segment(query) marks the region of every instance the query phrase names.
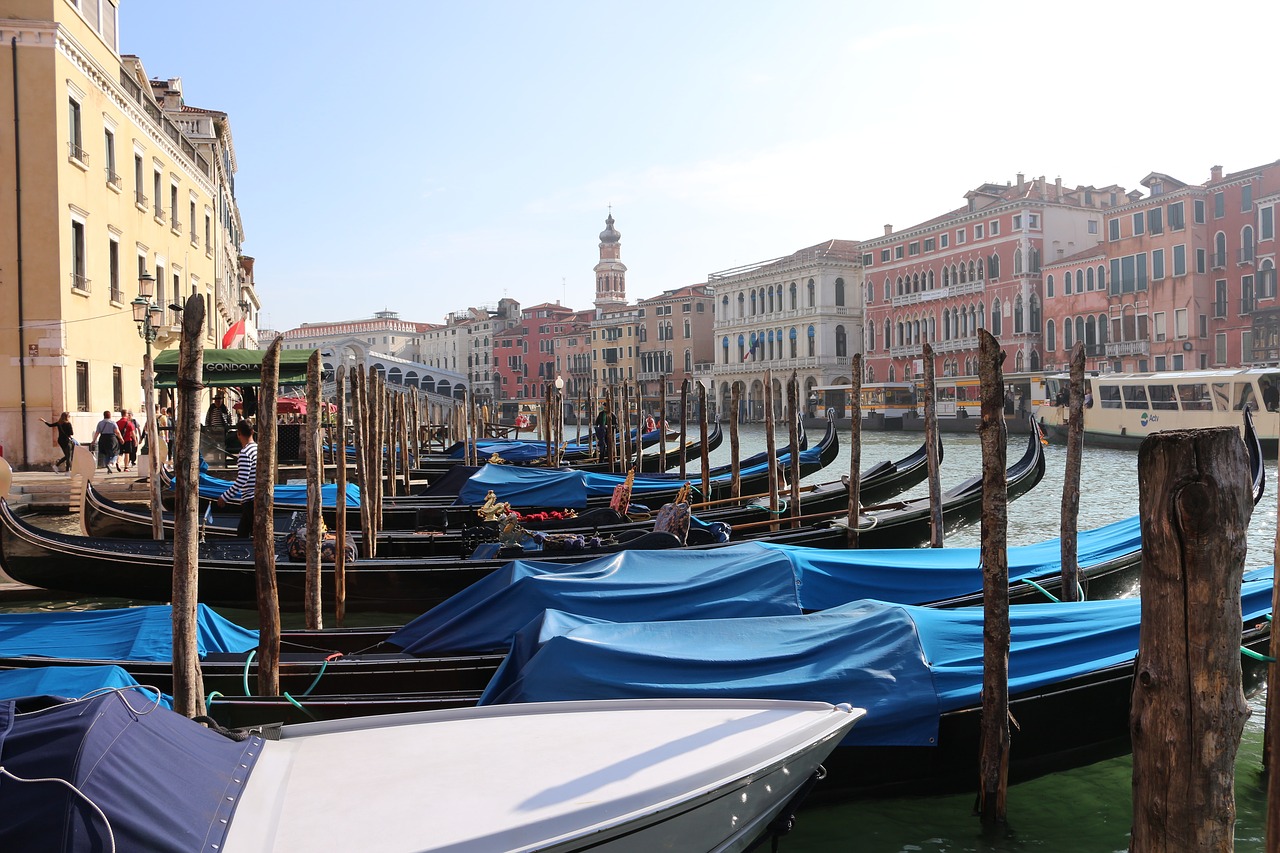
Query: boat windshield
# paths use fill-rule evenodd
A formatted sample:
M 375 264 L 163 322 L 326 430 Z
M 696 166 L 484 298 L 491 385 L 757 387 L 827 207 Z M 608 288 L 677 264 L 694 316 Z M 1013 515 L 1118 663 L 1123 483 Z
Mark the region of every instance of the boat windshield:
M 1148 401 L 1145 387 L 1138 385 L 1126 385 L 1121 388 L 1123 395 L 1125 409 L 1144 409 L 1148 408 Z
M 1210 411 L 1212 407 L 1207 383 L 1185 383 L 1177 385 L 1177 392 L 1183 411 Z
M 1121 408 L 1121 395 L 1119 386 L 1108 384 L 1101 384 L 1099 390 L 1100 406 L 1105 409 Z
M 1153 384 L 1148 387 L 1152 409 L 1159 410 L 1177 410 L 1178 405 L 1174 392 L 1174 386 L 1170 384 Z

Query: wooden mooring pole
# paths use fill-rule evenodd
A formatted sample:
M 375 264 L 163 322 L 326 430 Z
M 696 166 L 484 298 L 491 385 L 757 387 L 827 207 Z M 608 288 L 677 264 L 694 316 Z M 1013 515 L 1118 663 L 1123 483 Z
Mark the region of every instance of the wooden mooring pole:
M 1234 766 L 1239 742 L 1249 710 L 1242 688 L 1240 593 L 1251 504 L 1246 450 L 1235 427 L 1157 432 L 1145 439 L 1139 449 L 1138 474 L 1142 542 L 1141 627 L 1130 718 L 1133 747 L 1133 821 L 1130 850 L 1136 853 L 1180 853 L 1184 851 L 1232 851 L 1234 844 Z
M 928 342 L 923 347 L 924 377 L 924 404 L 925 436 L 930 517 L 930 547 L 937 548 L 943 547 L 943 522 L 938 453 L 938 430 L 936 406 L 936 391 L 934 350 Z
M 202 379 L 206 308 L 203 295 L 194 294 L 186 299 L 182 316 L 176 419 L 173 451 L 175 491 L 172 591 L 173 681 L 174 710 L 191 718 L 204 713 L 204 690 L 199 656 L 197 616 L 198 584 L 200 427 L 203 384 Z
M 799 386 L 798 375 L 794 370 L 787 383 L 787 395 L 790 481 L 789 512 L 793 528 L 800 526 L 800 479 L 799 420 Z
M 314 350 L 308 362 L 306 398 L 307 418 L 305 426 L 306 478 L 306 495 L 307 503 L 306 520 L 307 536 L 306 540 L 305 623 L 308 629 L 317 630 L 323 628 L 321 577 L 322 517 L 322 502 L 323 462 L 320 430 L 321 412 L 321 373 L 320 350 Z M 339 495 L 335 508 L 337 513 L 342 513 L 344 508 Z
M 708 419 L 706 387 L 702 382 L 698 382 L 699 425 L 700 433 L 700 457 L 701 489 L 704 500 L 709 500 L 711 496 L 710 489 L 710 475 L 708 437 Z
M 345 386 L 346 364 L 339 364 L 335 374 L 336 402 L 337 410 L 335 416 L 336 423 L 335 440 L 337 447 L 335 533 L 336 544 L 334 568 L 335 619 L 337 627 L 343 627 L 345 618 L 345 567 L 346 556 L 345 545 L 347 530 L 346 496 L 347 486 L 346 432 L 346 390 Z
M 1078 601 L 1081 590 L 1078 557 L 1078 520 L 1080 500 L 1080 486 L 1084 431 L 1084 408 L 1083 404 L 1085 359 L 1083 343 L 1077 342 L 1072 349 L 1070 360 L 1070 383 L 1066 456 L 1060 521 L 1061 601 Z
M 682 380 L 680 402 L 680 443 L 681 451 L 679 475 L 682 481 L 687 478 L 687 431 L 689 384 L 689 379 Z
M 1005 472 L 1007 439 L 1004 411 L 1003 352 L 998 341 L 985 329 L 979 331 L 979 361 L 981 420 L 978 429 L 982 451 L 982 505 L 980 546 L 983 575 L 983 676 L 978 811 L 983 824 L 1004 823 L 1007 811 L 1008 764 L 1010 743 L 1008 685 L 1010 635 L 1007 536 L 1007 497 Z
M 849 493 L 846 538 L 847 548 L 854 548 L 858 547 L 858 527 L 860 516 L 860 483 L 861 449 L 860 433 L 862 413 L 861 406 L 862 354 L 856 352 L 852 358 L 850 395 L 851 399 L 850 422 L 850 466 L 848 488 Z
M 732 410 L 729 415 L 729 424 L 731 459 L 731 476 L 730 497 L 737 498 L 741 496 L 740 467 L 739 415 L 741 392 L 741 384 L 735 381 L 732 385 L 731 398 Z
M 667 469 L 666 422 L 666 378 L 665 374 L 659 374 L 658 391 L 658 425 L 660 430 L 659 441 L 659 471 L 664 473 Z
M 280 696 L 279 675 L 281 625 L 275 564 L 274 505 L 278 437 L 275 419 L 279 381 L 279 360 L 284 337 L 277 337 L 269 347 L 262 361 L 259 400 L 259 425 L 253 533 L 259 621 L 257 692 L 260 696 Z
M 779 510 L 779 493 L 778 462 L 776 456 L 776 442 L 773 404 L 774 400 L 772 382 L 772 369 L 766 369 L 764 387 L 764 402 L 765 406 L 764 419 L 766 438 L 766 451 L 768 470 L 769 504 L 770 520 L 776 522 Z M 776 524 L 769 529 L 776 530 Z
M 367 418 L 366 381 L 364 369 L 357 364 L 351 375 L 352 385 L 351 401 L 352 412 L 353 441 L 360 494 L 359 512 L 361 535 L 361 548 L 363 557 L 368 559 L 373 556 L 375 545 L 374 537 L 368 533 L 372 530 L 371 515 L 372 500 L 369 479 L 367 449 Z

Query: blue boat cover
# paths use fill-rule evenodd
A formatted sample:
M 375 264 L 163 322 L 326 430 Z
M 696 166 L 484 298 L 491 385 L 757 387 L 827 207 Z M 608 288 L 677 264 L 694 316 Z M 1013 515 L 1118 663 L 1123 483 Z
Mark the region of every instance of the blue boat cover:
M 480 440 L 478 444 L 478 455 L 486 459 L 494 453 L 498 454 L 500 458 L 509 462 L 526 462 L 546 458 L 546 443 L 514 440 L 505 441 L 501 440 Z M 457 448 L 449 454 L 449 458 L 458 459 L 464 458 L 466 446 L 460 443 Z
M 276 504 L 283 504 L 305 506 L 307 501 L 305 484 L 276 484 L 273 489 L 273 499 Z M 216 500 L 232 485 L 231 481 L 213 477 L 205 473 L 201 473 L 199 479 L 199 497 L 209 500 Z M 331 483 L 322 485 L 322 506 L 331 508 L 336 505 L 337 484 Z M 357 485 L 349 483 L 346 490 L 346 507 L 360 507 L 360 491 Z M 168 488 L 175 488 L 171 480 Z
M 820 613 L 798 616 L 613 624 L 548 613 L 519 633 L 513 650 L 486 690 L 480 704 L 612 698 L 731 697 L 819 700 L 868 708 L 868 717 L 851 731 L 844 744 L 872 746 L 928 746 L 936 744 L 940 713 L 978 706 L 982 681 L 982 608 L 943 610 L 861 600 Z M 1133 660 L 1139 644 L 1140 599 L 1020 606 L 1011 608 L 1010 693 L 1014 695 Z M 1271 612 L 1271 569 L 1252 571 L 1243 589 L 1242 610 L 1247 623 Z
M 0 701 L 0 750 L 7 772 L 26 779 L 58 778 L 68 781 L 76 790 L 54 783 L 17 784 L 6 778 L 0 788 L 0 850 L 121 851 L 214 851 L 222 849 L 232 815 L 264 743 L 258 735 L 238 743 L 164 708 L 138 714 L 145 703 L 128 693 L 112 693 L 85 701 L 51 706 L 40 698 Z M 86 803 L 86 798 L 102 810 L 102 816 Z
M 521 560 L 509 564 L 428 611 L 389 639 L 415 655 L 485 652 L 506 648 L 517 631 L 543 609 L 555 609 L 617 622 L 772 615 L 826 609 L 864 598 L 903 604 L 923 604 L 978 592 L 983 588 L 978 549 L 829 550 L 748 541 L 716 549 L 683 551 L 626 551 L 575 564 Z M 1140 550 L 1140 529 L 1137 517 L 1079 534 L 1079 564 L 1084 568 Z M 1059 573 L 1057 539 L 1008 549 L 1011 580 Z
M 36 696 L 78 698 L 100 689 L 130 689 L 148 703 L 155 702 L 158 694 L 161 707 L 172 709 L 172 698 L 152 688 L 144 688 L 124 669 L 115 665 L 93 666 L 60 666 L 38 667 L 0 671 L 0 700 Z M 141 702 L 131 702 L 137 707 L 142 708 Z
M 424 614 L 388 638 L 388 642 L 418 656 L 503 650 L 509 647 L 515 632 L 547 608 L 616 621 L 710 618 L 796 614 L 801 612 L 797 578 L 786 555 L 747 544 L 722 549 L 686 552 L 681 560 L 653 559 L 663 551 L 625 551 L 575 565 L 522 560 L 507 564 Z
M 0 656 L 11 657 L 30 656 L 103 660 L 154 661 L 172 661 L 172 618 L 170 605 L 142 607 L 86 611 L 68 611 L 0 614 Z M 210 653 L 241 653 L 257 647 L 258 632 L 242 628 L 220 616 L 201 603 L 197 611 L 197 634 L 198 650 L 201 658 Z

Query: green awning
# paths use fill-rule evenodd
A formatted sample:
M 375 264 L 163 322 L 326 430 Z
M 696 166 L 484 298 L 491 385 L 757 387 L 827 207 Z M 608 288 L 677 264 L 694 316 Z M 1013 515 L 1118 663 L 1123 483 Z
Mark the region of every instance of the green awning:
M 261 382 L 261 367 L 266 351 L 245 349 L 205 349 L 204 354 L 202 383 L 208 387 L 259 386 Z M 307 364 L 314 350 L 281 350 L 280 359 L 280 385 L 302 385 L 306 383 Z M 179 349 L 161 351 L 155 358 L 156 384 L 158 388 L 175 388 L 178 370 Z

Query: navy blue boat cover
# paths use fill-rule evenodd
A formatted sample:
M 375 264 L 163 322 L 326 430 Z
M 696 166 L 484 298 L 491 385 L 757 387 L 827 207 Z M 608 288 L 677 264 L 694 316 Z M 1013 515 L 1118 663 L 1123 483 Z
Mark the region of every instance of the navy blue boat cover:
M 546 442 L 509 439 L 481 439 L 476 444 L 480 456 L 487 457 L 495 452 L 503 459 L 510 462 L 529 461 L 546 458 Z M 566 442 L 563 447 L 563 452 L 567 454 L 590 454 L 593 445 L 589 442 Z M 449 458 L 460 459 L 464 457 L 467 447 L 463 442 L 456 442 L 447 453 Z M 642 434 L 641 442 L 651 442 L 657 440 L 658 434 L 656 430 Z M 636 437 L 636 429 L 631 429 L 629 440 L 634 441 Z
M 521 631 L 511 652 L 482 697 L 481 704 L 613 698 L 693 697 L 742 697 L 815 700 L 867 708 L 868 716 L 846 736 L 845 745 L 934 746 L 940 713 L 978 705 L 982 683 L 982 608 L 936 609 L 861 600 L 820 613 L 797 616 L 615 624 L 549 613 Z M 1132 661 L 1137 652 L 1141 601 L 1137 598 L 1094 602 L 1020 605 L 1011 609 L 1010 694 L 1015 695 L 1079 675 Z M 1271 611 L 1271 572 L 1270 568 L 1248 572 L 1241 602 L 1245 623 L 1256 621 Z
M 581 471 L 572 469 L 527 468 L 509 465 L 484 465 L 459 492 L 457 504 L 478 504 L 483 502 L 488 491 L 492 489 L 499 500 L 520 507 L 584 507 L 589 497 L 608 497 L 626 478 L 625 474 Z M 680 479 L 638 476 L 634 479 L 632 493 L 635 499 L 657 492 L 669 492 L 682 485 Z M 821 460 L 821 445 L 800 452 L 801 462 L 811 464 Z M 767 471 L 767 462 L 741 468 L 740 477 L 748 477 Z M 713 484 L 727 483 L 732 474 L 726 473 L 710 479 Z M 700 477 L 692 476 L 688 480 L 696 493 L 700 493 Z M 789 451 L 778 455 L 784 466 L 789 463 Z
M 977 548 L 852 550 L 829 550 L 751 542 L 702 551 L 627 551 L 576 564 L 516 560 L 428 611 L 388 639 L 416 656 L 505 650 L 516 632 L 545 608 L 619 622 L 776 615 L 826 609 L 864 598 L 904 604 L 922 604 L 977 592 L 983 587 Z M 1079 534 L 1079 564 L 1083 568 L 1140 550 L 1138 517 Z M 1056 540 L 1008 549 L 1010 582 L 1059 574 L 1060 544 Z
M 6 776 L 0 783 L 0 851 L 104 851 L 113 849 L 104 819 L 83 799 L 91 800 L 106 816 L 116 851 L 183 852 L 220 850 L 244 785 L 264 745 L 258 736 L 238 743 L 168 710 L 154 709 L 140 695 L 112 693 L 86 701 L 53 705 L 41 698 L 0 701 L 0 762 L 8 772 L 24 779 L 65 779 L 83 794 L 84 798 L 57 782 L 18 782 Z
M 149 661 L 172 661 L 172 618 L 170 605 L 88 611 L 69 611 L 0 614 L 0 657 L 30 656 L 108 660 Z M 258 646 L 258 633 L 241 627 L 223 618 L 201 603 L 197 610 L 197 638 L 199 654 L 245 652 Z
M 79 698 L 97 690 L 108 689 L 132 689 L 142 701 L 155 702 L 158 696 L 161 707 L 172 708 L 172 698 L 151 688 L 141 688 L 133 676 L 119 666 L 111 665 L 94 666 L 60 666 L 38 667 L 0 671 L 0 700 L 36 696 Z

